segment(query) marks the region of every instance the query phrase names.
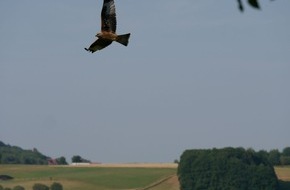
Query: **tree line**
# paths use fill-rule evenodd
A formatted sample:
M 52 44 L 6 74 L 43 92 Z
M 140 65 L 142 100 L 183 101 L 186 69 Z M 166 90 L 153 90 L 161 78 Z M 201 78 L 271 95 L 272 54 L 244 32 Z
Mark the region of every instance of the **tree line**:
M 234 148 L 228 147 L 230 148 L 216 149 L 201 149 L 187 150 L 181 155 L 178 170 L 178 174 L 181 190 L 192 190 L 190 189 L 203 190 L 205 189 L 210 190 L 279 190 L 279 182 L 274 170 L 273 164 L 278 165 L 285 164 L 287 159 L 290 158 L 290 149 L 289 147 L 280 152 L 275 149 L 268 152 L 263 150 L 257 152 L 252 149 Z
M 49 157 L 44 155 L 41 153 L 35 148 L 31 150 L 24 150 L 21 148 L 16 146 L 12 146 L 4 143 L 1 141 L 0 142 L 0 164 L 27 164 L 42 165 L 47 164 L 47 160 Z
M 257 152 L 260 156 L 265 157 L 272 165 L 277 166 L 290 165 L 290 147 L 287 147 L 283 149 L 281 153 L 278 149 L 273 149 L 269 151 L 261 150 Z
M 32 190 L 63 190 L 63 187 L 61 183 L 54 182 L 54 183 L 49 186 L 45 185 L 46 184 L 37 183 L 33 185 Z M 5 187 L 4 189 L 4 187 L 0 185 L 0 190 L 24 190 L 26 189 L 22 186 L 18 185 L 12 188 Z
M 1 141 L 0 142 L 0 164 L 15 164 L 36 165 L 48 165 L 46 164 L 55 165 L 66 165 L 68 164 L 65 157 L 62 156 L 58 158 L 53 159 L 41 153 L 35 148 L 31 150 L 25 150 L 17 146 L 12 146 L 8 144 L 6 144 Z M 78 155 L 74 155 L 73 157 L 72 155 L 71 161 L 74 163 L 90 163 L 91 161 L 87 159 L 85 159 Z

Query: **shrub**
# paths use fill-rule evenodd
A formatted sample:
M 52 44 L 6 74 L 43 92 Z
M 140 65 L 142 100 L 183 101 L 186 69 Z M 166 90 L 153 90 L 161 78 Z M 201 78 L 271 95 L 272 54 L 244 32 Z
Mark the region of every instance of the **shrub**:
M 63 186 L 59 183 L 55 182 L 51 185 L 50 190 L 63 190 Z
M 281 156 L 280 159 L 281 164 L 284 165 L 290 165 L 290 156 Z
M 16 186 L 12 189 L 15 190 L 25 190 L 25 188 L 21 186 Z
M 7 180 L 12 180 L 14 178 L 8 175 L 0 175 L 0 180 L 6 181 Z
M 33 190 L 49 190 L 49 187 L 43 184 L 37 183 L 35 185 L 34 183 Z

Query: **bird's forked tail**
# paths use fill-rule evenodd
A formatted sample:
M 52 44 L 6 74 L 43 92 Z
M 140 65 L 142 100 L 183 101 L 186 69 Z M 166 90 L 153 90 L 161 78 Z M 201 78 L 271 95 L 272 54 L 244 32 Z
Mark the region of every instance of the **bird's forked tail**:
M 129 42 L 130 33 L 122 35 L 118 35 L 116 41 L 125 46 L 127 46 Z

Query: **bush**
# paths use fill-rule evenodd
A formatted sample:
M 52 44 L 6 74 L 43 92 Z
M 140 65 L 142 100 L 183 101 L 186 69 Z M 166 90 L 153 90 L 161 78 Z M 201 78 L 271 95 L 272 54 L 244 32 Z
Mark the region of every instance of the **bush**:
M 278 180 L 274 171 L 274 169 L 265 156 L 260 153 L 256 153 L 253 149 L 246 150 L 242 148 L 223 148 L 225 149 L 192 150 L 188 150 L 183 153 L 181 157 L 178 169 L 178 173 L 180 184 L 180 190 L 200 190 L 204 189 L 211 190 L 278 190 Z
M 25 188 L 21 186 L 16 186 L 12 189 L 15 190 L 25 190 Z
M 5 180 L 10 180 L 15 179 L 11 176 L 7 175 L 0 175 L 0 180 L 7 181 Z
M 281 156 L 280 159 L 281 165 L 290 165 L 290 156 Z
M 34 183 L 33 190 L 49 190 L 49 187 L 43 184 L 37 183 L 35 185 Z
M 59 183 L 55 182 L 51 185 L 50 190 L 63 190 L 63 186 Z
M 290 147 L 285 147 L 282 152 L 283 156 L 290 157 Z

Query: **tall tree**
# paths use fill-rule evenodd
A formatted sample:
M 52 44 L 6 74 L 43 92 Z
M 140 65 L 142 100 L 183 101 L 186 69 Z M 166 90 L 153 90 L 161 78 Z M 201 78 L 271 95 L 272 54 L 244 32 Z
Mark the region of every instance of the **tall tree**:
M 282 155 L 285 156 L 290 157 L 290 147 L 285 147 L 282 152 Z
M 62 165 L 67 165 L 68 164 L 65 158 L 65 157 L 62 156 L 62 157 L 56 159 L 57 163 L 57 164 Z
M 90 161 L 81 157 L 82 156 L 76 155 L 72 157 L 72 162 L 75 163 L 90 163 Z
M 72 162 L 75 163 L 81 163 L 82 161 L 82 160 L 81 156 L 77 155 L 76 155 L 72 157 Z
M 280 165 L 280 153 L 278 149 L 272 149 L 274 150 L 270 150 L 269 153 L 268 157 L 269 161 L 272 165 Z
M 49 190 L 49 187 L 43 184 L 37 183 L 33 185 L 33 190 Z
M 55 182 L 51 185 L 50 190 L 63 190 L 63 186 L 59 183 Z
M 17 185 L 19 186 L 15 186 L 12 190 L 25 190 L 25 188 L 21 186 Z

